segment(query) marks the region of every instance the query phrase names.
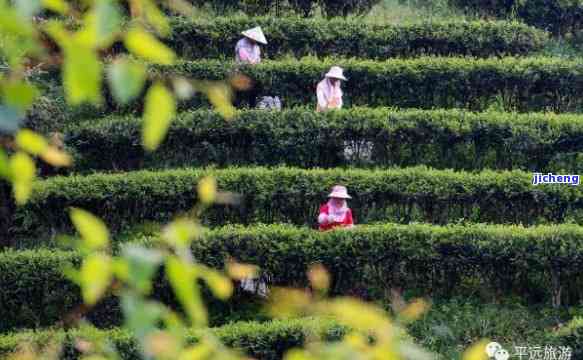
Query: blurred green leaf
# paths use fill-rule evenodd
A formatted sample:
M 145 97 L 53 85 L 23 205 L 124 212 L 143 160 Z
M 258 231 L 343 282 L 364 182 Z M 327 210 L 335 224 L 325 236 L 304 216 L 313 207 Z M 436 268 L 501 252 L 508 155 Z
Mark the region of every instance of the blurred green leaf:
M 14 4 L 19 14 L 24 18 L 30 19 L 33 16 L 37 14 L 41 7 L 41 0 L 14 0 Z
M 0 149 L 0 176 L 1 178 L 10 179 L 11 175 L 11 173 L 9 159 L 6 153 L 3 149 Z
M 99 104 L 101 100 L 102 65 L 97 56 L 95 50 L 91 48 L 91 44 L 85 44 L 81 36 L 72 36 L 66 29 L 63 23 L 55 20 L 50 20 L 43 28 L 63 50 L 64 54 L 64 63 L 62 68 L 63 76 L 63 83 L 68 102 L 73 105 L 78 105 L 85 102 Z
M 43 27 L 44 31 L 62 48 L 66 48 L 71 40 L 71 35 L 66 29 L 64 25 L 61 21 L 53 20 L 49 20 Z
M 108 69 L 108 76 L 109 84 L 115 99 L 120 103 L 125 104 L 134 99 L 139 95 L 143 88 L 146 78 L 146 68 L 141 64 L 124 59 L 124 60 L 117 61 L 110 65 Z
M 65 0 L 42 0 L 42 4 L 44 8 L 51 10 L 60 14 L 65 15 L 69 12 L 69 7 Z
M 30 26 L 29 22 L 25 21 L 25 18 L 18 13 L 15 8 L 8 6 L 4 0 L 0 4 L 0 33 L 5 34 L 9 34 L 21 36 L 26 37 L 31 37 L 34 32 L 34 27 Z
M 481 340 L 481 341 L 475 343 L 466 350 L 463 354 L 463 360 L 487 360 L 488 358 L 486 351 L 485 352 L 488 341 L 486 340 Z
M 15 108 L 19 110 L 23 113 L 31 106 L 35 99 L 39 94 L 39 92 L 36 87 L 32 85 L 25 82 L 18 81 L 14 81 L 10 82 L 7 81 L 2 84 L 2 91 L 4 103 L 11 107 Z
M 142 136 L 144 147 L 148 150 L 153 151 L 158 147 L 164 138 L 173 119 L 176 113 L 176 102 L 171 92 L 162 84 L 156 82 L 149 90 L 146 96 L 145 105 L 143 125 Z
M 217 195 L 217 185 L 216 180 L 212 177 L 207 176 L 200 180 L 197 186 L 198 194 L 200 201 L 205 204 L 211 204 L 215 199 Z
M 14 108 L 9 106 L 4 105 L 0 105 L 0 132 L 13 133 L 17 131 L 24 117 Z
M 88 45 L 92 48 L 102 48 L 109 47 L 114 40 L 117 33 L 121 30 L 122 20 L 119 8 L 116 3 L 111 0 L 101 0 L 95 2 L 92 10 L 86 15 L 83 29 L 75 36 L 78 42 Z
M 77 105 L 86 102 L 100 104 L 101 100 L 102 65 L 98 59 L 96 53 L 91 49 L 77 43 L 69 44 L 65 49 L 65 62 L 63 66 L 63 81 L 65 88 L 68 101 L 73 105 Z
M 199 229 L 198 225 L 191 220 L 183 218 L 174 221 L 170 224 L 164 228 L 162 238 L 172 246 L 178 248 L 188 248 L 195 237 L 199 235 L 201 230 Z
M 120 10 L 117 1 L 109 0 L 96 1 L 95 6 L 96 30 L 98 42 L 101 43 L 106 42 L 109 46 L 114 34 L 121 30 L 122 20 Z
M 34 162 L 29 155 L 23 152 L 18 152 L 10 158 L 10 172 L 12 175 L 13 187 L 13 191 L 15 198 L 17 204 L 22 205 L 29 199 L 32 191 L 32 187 L 36 174 L 36 167 Z
M 200 292 L 196 281 L 197 277 L 194 268 L 188 263 L 174 256 L 167 258 L 166 267 L 166 274 L 175 293 L 178 299 L 183 306 L 191 321 L 192 325 L 197 326 L 206 326 L 208 321 L 206 310 L 202 302 Z
M 213 294 L 218 298 L 222 300 L 226 300 L 232 295 L 233 291 L 233 284 L 231 280 L 217 271 L 207 268 L 201 268 L 203 277 L 209 286 Z
M 47 149 L 49 145 L 45 138 L 39 134 L 31 130 L 27 129 L 23 129 L 17 133 L 16 140 L 17 145 L 22 149 L 33 155 L 39 155 Z
M 2 54 L 10 68 L 17 69 L 22 66 L 24 58 L 29 55 L 38 57 L 41 52 L 41 48 L 35 38 L 3 34 L 0 37 L 0 54 Z
M 163 260 L 162 254 L 158 251 L 130 245 L 124 248 L 123 253 L 123 258 L 127 261 L 128 267 L 127 281 L 130 286 L 135 288 L 142 293 L 147 294 L 151 291 L 152 285 L 152 277 Z
M 54 146 L 49 146 L 40 156 L 44 161 L 53 166 L 58 167 L 70 166 L 73 160 L 70 155 L 60 150 Z
M 77 208 L 72 208 L 70 212 L 70 217 L 75 227 L 80 234 L 87 248 L 91 250 L 97 250 L 106 248 L 109 244 L 109 232 L 104 222 L 87 211 Z
M 218 113 L 225 118 L 228 119 L 232 118 L 235 114 L 235 109 L 232 104 L 232 92 L 229 86 L 225 84 L 221 83 L 214 83 L 216 84 L 209 85 L 206 93 L 212 105 L 216 108 Z
M 121 296 L 121 303 L 125 319 L 125 325 L 137 338 L 143 342 L 146 336 L 157 329 L 157 324 L 166 311 L 161 305 L 153 302 L 144 301 L 142 298 L 131 292 L 124 292 Z
M 170 31 L 170 26 L 168 20 L 164 14 L 152 0 L 142 0 L 144 12 L 147 22 L 153 26 L 159 34 L 163 36 L 167 36 Z
M 82 295 L 84 302 L 89 305 L 94 305 L 101 298 L 108 287 L 112 279 L 112 262 L 110 257 L 104 254 L 96 253 L 88 256 L 83 262 L 80 272 L 80 276 Z
M 133 54 L 139 57 L 152 62 L 164 65 L 172 65 L 174 62 L 176 57 L 173 51 L 149 33 L 142 29 L 137 27 L 134 27 L 127 32 L 124 43 L 128 50 Z

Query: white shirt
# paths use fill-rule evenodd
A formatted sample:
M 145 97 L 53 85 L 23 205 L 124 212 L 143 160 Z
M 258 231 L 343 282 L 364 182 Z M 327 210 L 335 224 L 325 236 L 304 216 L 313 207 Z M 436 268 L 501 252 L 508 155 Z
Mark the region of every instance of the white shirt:
M 333 86 L 329 78 L 325 78 L 317 84 L 317 94 L 318 110 L 322 111 L 326 110 L 330 108 L 329 103 L 332 99 L 336 98 L 337 104 L 336 108 L 342 108 L 343 103 L 342 100 L 343 93 L 340 87 L 340 82 L 338 82 L 336 86 Z

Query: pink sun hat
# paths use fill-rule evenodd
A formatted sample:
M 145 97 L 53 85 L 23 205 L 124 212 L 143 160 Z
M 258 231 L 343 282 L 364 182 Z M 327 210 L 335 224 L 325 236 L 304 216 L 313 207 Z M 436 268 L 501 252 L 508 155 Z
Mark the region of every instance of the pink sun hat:
M 347 189 L 345 186 L 337 185 L 333 187 L 332 192 L 327 197 L 336 198 L 351 199 L 351 196 L 347 194 Z

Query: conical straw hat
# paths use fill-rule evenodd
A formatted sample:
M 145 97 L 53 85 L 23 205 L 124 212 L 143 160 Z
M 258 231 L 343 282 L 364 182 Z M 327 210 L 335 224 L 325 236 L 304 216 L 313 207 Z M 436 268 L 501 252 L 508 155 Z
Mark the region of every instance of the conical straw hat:
M 260 43 L 266 45 L 267 41 L 261 29 L 261 27 L 256 27 L 242 32 L 242 36 L 243 35 Z

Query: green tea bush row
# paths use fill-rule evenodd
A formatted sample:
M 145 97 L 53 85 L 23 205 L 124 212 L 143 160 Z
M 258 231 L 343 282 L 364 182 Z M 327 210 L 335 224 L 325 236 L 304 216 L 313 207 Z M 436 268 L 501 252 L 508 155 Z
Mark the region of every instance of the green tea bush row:
M 193 255 L 199 262 L 220 269 L 229 258 L 258 265 L 274 286 L 307 287 L 306 271 L 311 264 L 321 263 L 329 270 L 332 279 L 331 294 L 358 295 L 370 299 L 385 299 L 391 288 L 398 288 L 425 295 L 442 298 L 461 295 L 464 290 L 481 288 L 492 297 L 515 295 L 533 302 L 545 302 L 556 305 L 578 302 L 583 296 L 580 285 L 583 266 L 583 228 L 576 225 L 559 225 L 530 227 L 494 225 L 460 225 L 434 226 L 426 224 L 358 226 L 354 229 L 325 232 L 285 225 L 230 226 L 206 231 L 205 236 L 192 244 Z M 79 289 L 63 276 L 62 269 L 67 262 L 78 263 L 80 255 L 74 252 L 42 250 L 6 251 L 0 255 L 0 297 L 3 305 L 0 309 L 4 328 L 47 326 L 58 321 L 71 309 L 80 303 Z M 106 297 L 89 316 L 99 326 L 119 325 L 119 304 L 111 297 Z M 153 296 L 173 305 L 171 290 L 162 274 L 156 281 Z M 145 237 L 139 236 L 131 240 L 146 244 L 157 240 L 156 235 Z
M 161 148 L 155 152 L 146 152 L 139 142 L 142 120 L 136 117 L 109 117 L 94 123 L 70 127 L 66 133 L 66 144 L 77 157 L 74 171 L 91 171 L 97 169 L 131 170 L 142 168 L 166 168 L 183 166 L 282 165 L 328 168 L 342 166 L 397 166 L 426 165 L 436 168 L 473 169 L 519 169 L 537 171 L 579 171 L 583 145 L 583 116 L 568 114 L 559 115 L 540 113 L 519 114 L 494 112 L 478 113 L 456 110 L 417 110 L 399 111 L 383 108 L 355 108 L 318 114 L 311 109 L 297 108 L 278 112 L 255 110 L 238 112 L 234 119 L 226 120 L 213 111 L 203 110 L 182 113 L 175 119 Z M 353 155 L 345 154 L 346 144 L 359 153 Z
M 350 15 L 363 15 L 369 12 L 381 0 L 289 0 L 285 1 L 279 0 L 214 0 L 210 1 L 200 0 L 190 0 L 190 2 L 199 7 L 207 7 L 213 10 L 218 14 L 222 14 L 226 12 L 241 11 L 249 15 L 266 14 L 272 14 L 279 17 L 282 13 L 293 13 L 305 17 L 313 16 L 318 9 L 324 17 L 331 18 L 341 16 L 346 17 Z
M 114 174 L 96 174 L 85 176 L 56 177 L 36 183 L 33 187 L 33 195 L 27 204 L 16 209 L 12 220 L 11 233 L 16 236 L 27 236 L 55 234 L 70 231 L 71 227 L 67 211 L 72 206 L 83 208 L 102 218 L 114 231 L 132 224 L 153 220 L 164 221 L 192 208 L 196 201 L 196 185 L 203 176 L 214 176 L 221 190 L 240 194 L 239 204 L 217 204 L 206 211 L 202 219 L 205 223 L 215 225 L 230 223 L 290 223 L 315 226 L 319 207 L 325 201 L 331 187 L 339 183 L 346 185 L 353 197 L 350 203 L 358 223 L 385 221 L 407 223 L 417 221 L 443 224 L 457 221 L 529 224 L 572 221 L 582 224 L 583 193 L 582 187 L 562 184 L 532 186 L 532 173 L 515 171 L 467 173 L 448 170 L 433 170 L 426 167 L 368 170 L 359 169 L 305 170 L 294 168 L 252 168 L 208 169 L 184 169 L 161 171 L 142 171 Z
M 304 104 L 316 107 L 316 85 L 333 64 L 345 67 L 348 81 L 343 85 L 345 106 L 386 106 L 428 108 L 466 108 L 474 110 L 482 110 L 494 105 L 508 110 L 527 111 L 551 110 L 557 112 L 580 111 L 583 104 L 583 62 L 578 60 L 569 61 L 557 58 L 491 58 L 487 59 L 423 57 L 414 59 L 393 59 L 385 61 L 317 59 L 267 61 L 255 66 L 236 65 L 232 62 L 209 60 L 182 63 L 171 66 L 160 66 L 152 69 L 153 74 L 182 75 L 196 79 L 224 80 L 237 71 L 250 76 L 262 86 L 262 95 L 280 96 L 285 107 Z M 201 105 L 202 98 L 198 97 L 183 105 L 192 107 Z
M 583 29 L 583 2 L 579 0 L 492 0 L 488 1 L 478 0 L 448 0 L 451 4 L 469 13 L 502 18 L 509 18 L 520 19 L 526 23 L 552 32 L 556 34 L 563 34 L 577 31 Z
M 435 55 L 444 56 L 459 55 L 484 57 L 510 55 L 526 55 L 541 49 L 548 39 L 545 32 L 517 22 L 494 21 L 450 22 L 430 22 L 411 24 L 369 25 L 353 20 L 333 20 L 327 21 L 311 19 L 266 17 L 228 17 L 213 19 L 213 22 L 198 21 L 178 17 L 173 19 L 172 34 L 166 42 L 185 59 L 220 58 L 233 58 L 235 45 L 241 37 L 241 31 L 260 25 L 268 38 L 268 44 L 261 47 L 265 58 L 274 58 L 289 54 L 299 57 L 309 55 L 354 57 L 374 59 L 384 59 L 392 57 L 407 57 L 423 55 Z
M 206 330 L 192 331 L 187 338 L 189 342 L 196 343 L 198 339 L 206 334 L 214 335 L 224 344 L 230 347 L 238 349 L 255 358 L 276 360 L 281 359 L 284 353 L 292 348 L 302 346 L 313 334 L 329 341 L 338 340 L 346 333 L 346 328 L 330 320 L 311 318 L 302 318 L 289 320 L 275 320 L 263 323 L 251 322 L 240 322 Z M 81 356 L 75 345 L 75 340 L 80 338 L 90 340 L 96 337 L 105 336 L 118 350 L 122 359 L 135 359 L 140 358 L 140 351 L 138 343 L 128 331 L 117 329 L 108 330 L 86 329 L 66 331 L 58 330 L 50 330 L 31 332 L 13 333 L 0 335 L 0 355 L 7 355 L 17 349 L 20 343 L 31 343 L 43 346 L 56 339 L 65 345 L 59 357 L 64 360 L 76 360 Z
M 5 251 L 0 254 L 0 265 L 2 290 L 0 290 L 0 315 L 2 319 L 0 323 L 0 333 L 19 328 L 41 328 L 49 326 L 68 327 L 76 316 L 81 315 L 99 327 L 106 328 L 122 325 L 123 317 L 118 298 L 113 296 L 107 296 L 94 307 L 88 311 L 81 306 L 83 302 L 79 287 L 64 275 L 64 269 L 71 265 L 80 266 L 81 256 L 77 253 L 52 249 L 38 249 L 40 250 Z M 241 292 L 236 292 L 231 302 L 224 302 L 212 297 L 209 290 L 203 287 L 209 318 L 209 325 L 216 326 L 238 320 L 263 320 L 267 317 L 259 312 L 259 305 Z M 154 281 L 154 298 L 174 308 L 180 308 L 171 288 L 163 274 L 159 274 Z

